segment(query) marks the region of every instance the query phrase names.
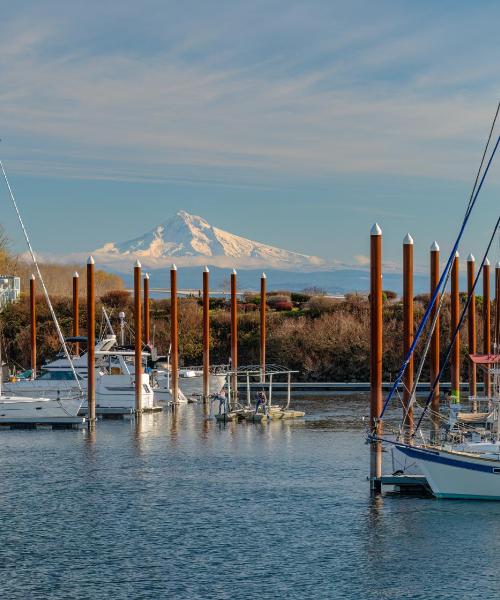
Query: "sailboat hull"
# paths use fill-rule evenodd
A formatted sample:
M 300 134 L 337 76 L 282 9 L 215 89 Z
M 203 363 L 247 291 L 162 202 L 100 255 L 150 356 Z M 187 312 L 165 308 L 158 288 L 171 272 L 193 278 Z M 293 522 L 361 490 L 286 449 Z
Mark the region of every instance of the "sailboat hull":
M 490 500 L 500 500 L 500 460 L 496 458 L 476 457 L 469 454 L 454 452 L 438 449 L 421 448 L 402 445 L 397 445 L 398 450 L 411 459 L 415 461 L 420 471 L 425 476 L 434 495 L 439 498 Z

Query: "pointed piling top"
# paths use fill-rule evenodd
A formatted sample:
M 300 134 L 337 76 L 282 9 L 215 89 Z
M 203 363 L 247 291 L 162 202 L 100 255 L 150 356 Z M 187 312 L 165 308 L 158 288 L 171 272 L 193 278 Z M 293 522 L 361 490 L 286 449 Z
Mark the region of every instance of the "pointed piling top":
M 456 251 L 455 254 L 455 258 L 458 259 L 459 257 L 460 256 L 458 251 Z
M 488 258 L 486 258 L 484 262 L 484 266 L 490 267 L 488 266 L 490 266 L 490 262 Z
M 266 279 L 266 275 L 264 271 L 261 276 L 262 279 Z
M 94 265 L 95 263 L 93 256 L 89 256 L 87 262 L 88 265 Z
M 406 245 L 413 245 L 414 242 L 412 236 L 409 234 L 411 233 L 407 233 L 403 241 L 403 244 Z
M 31 274 L 30 278 L 31 280 L 35 280 L 35 275 L 33 274 Z
M 144 279 L 149 280 L 149 275 L 147 272 L 144 277 Z
M 141 264 L 139 260 L 137 259 L 135 263 L 134 264 L 134 268 L 141 268 Z
M 475 258 L 473 254 L 471 252 L 467 258 L 467 262 L 475 262 Z
M 496 264 L 495 268 L 498 269 L 500 269 L 500 262 L 499 260 Z
M 209 273 L 209 269 L 207 265 L 206 265 L 204 269 L 204 272 Z
M 238 274 L 237 273 L 235 269 L 233 267 L 232 274 L 234 275 Z
M 438 244 L 437 241 L 434 241 L 431 246 L 430 250 L 433 252 L 439 252 L 440 249 Z
M 374 223 L 370 231 L 370 235 L 373 236 L 378 236 L 382 235 L 382 231 L 378 223 Z
M 173 271 L 177 271 L 177 268 L 174 262 L 171 267 L 172 272 Z
M 73 274 L 73 278 L 79 278 L 79 274 L 76 270 Z

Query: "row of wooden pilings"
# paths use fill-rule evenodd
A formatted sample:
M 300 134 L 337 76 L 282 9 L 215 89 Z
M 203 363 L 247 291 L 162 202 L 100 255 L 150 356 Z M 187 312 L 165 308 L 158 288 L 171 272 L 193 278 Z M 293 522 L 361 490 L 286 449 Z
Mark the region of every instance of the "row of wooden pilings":
M 134 343 L 135 379 L 135 410 L 138 415 L 142 412 L 142 359 L 143 345 L 150 345 L 150 302 L 149 275 L 142 276 L 142 265 L 137 261 L 134 267 L 134 326 L 135 330 Z M 95 382 L 95 265 L 93 257 L 89 257 L 87 264 L 87 364 L 88 376 L 87 380 L 88 422 L 89 427 L 93 427 L 96 420 Z M 173 264 L 170 273 L 170 296 L 171 390 L 174 404 L 178 402 L 179 390 L 178 372 L 179 366 L 178 303 L 177 268 Z M 205 266 L 202 279 L 203 317 L 203 401 L 208 403 L 210 394 L 210 292 L 209 269 Z M 238 314 L 237 291 L 237 274 L 234 269 L 231 275 L 230 293 L 231 327 L 231 370 L 234 374 L 238 367 Z M 264 375 L 266 368 L 266 350 L 267 280 L 264 272 L 260 281 L 260 369 Z M 30 318 L 31 368 L 34 375 L 37 369 L 36 354 L 36 299 L 35 278 L 32 274 L 30 281 Z M 72 311 L 73 319 L 72 336 L 79 337 L 79 274 L 74 272 L 72 284 Z M 237 377 L 233 374 L 232 389 L 237 390 Z M 77 342 L 74 354 L 79 354 L 79 346 Z M 141 281 L 144 285 L 141 292 Z
M 383 405 L 382 390 L 383 330 L 382 248 L 382 230 L 376 223 L 370 231 L 370 429 L 378 438 L 384 433 L 381 417 Z M 413 239 L 408 233 L 403 240 L 403 355 L 407 356 L 414 338 L 413 285 Z M 483 292 L 482 314 L 483 326 L 483 345 L 481 350 L 483 354 L 491 354 L 491 319 L 490 264 L 487 258 L 483 266 L 482 278 Z M 473 288 L 476 275 L 474 257 L 471 253 L 467 259 L 467 293 L 471 295 L 467 318 L 469 353 L 474 355 L 478 350 L 476 340 L 476 303 Z M 414 429 L 413 409 L 410 403 L 410 394 L 414 381 L 414 365 L 411 357 L 404 374 L 403 408 L 404 414 L 403 427 L 409 437 Z M 459 280 L 459 256 L 457 252 L 452 264 L 451 275 L 450 309 L 451 315 L 450 329 L 453 333 L 459 325 L 460 313 Z M 438 316 L 429 349 L 430 371 L 430 384 L 436 380 L 440 371 L 440 329 Z M 458 334 L 452 347 L 450 358 L 451 394 L 459 397 L 460 383 L 460 335 Z M 381 442 L 373 442 L 371 446 L 370 477 L 372 491 L 379 492 L 382 466 Z M 430 297 L 435 293 L 440 277 L 440 248 L 435 240 L 430 249 Z M 439 425 L 437 419 L 432 417 L 439 414 L 440 391 L 438 383 L 434 390 L 431 402 L 432 429 L 436 432 Z M 469 360 L 469 396 L 477 397 L 477 378 L 476 365 Z M 500 262 L 495 268 L 495 297 L 500 298 Z M 491 380 L 485 373 L 484 380 L 484 392 L 486 397 L 491 395 Z M 433 321 L 439 300 L 439 295 L 429 318 Z M 495 327 L 498 331 L 500 315 L 497 310 Z

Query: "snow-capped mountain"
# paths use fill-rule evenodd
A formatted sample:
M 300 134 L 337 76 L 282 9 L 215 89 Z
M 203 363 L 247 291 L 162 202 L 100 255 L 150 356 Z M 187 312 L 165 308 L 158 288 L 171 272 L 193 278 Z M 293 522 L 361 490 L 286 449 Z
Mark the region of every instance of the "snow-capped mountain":
M 174 262 L 184 265 L 210 264 L 220 266 L 251 267 L 270 266 L 288 269 L 320 267 L 324 262 L 319 258 L 289 251 L 244 238 L 230 233 L 209 224 L 205 219 L 179 210 L 175 215 L 165 222 L 141 236 L 131 240 L 119 243 L 110 242 L 94 252 L 101 261 L 114 262 L 125 259 L 129 262 L 132 257 L 137 257 L 146 265 L 154 267 L 166 266 Z

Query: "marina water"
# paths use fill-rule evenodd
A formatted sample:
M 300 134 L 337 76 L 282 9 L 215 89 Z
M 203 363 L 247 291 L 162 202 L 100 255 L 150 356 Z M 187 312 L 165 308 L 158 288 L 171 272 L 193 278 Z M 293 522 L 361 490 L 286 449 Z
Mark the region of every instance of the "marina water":
M 86 431 L 6 431 L 1 433 L 2 494 L 0 499 L 2 598 L 230 598 L 463 598 L 498 597 L 497 559 L 499 547 L 500 513 L 499 503 L 448 501 L 396 496 L 370 497 L 368 481 L 368 449 L 364 442 L 362 416 L 368 412 L 368 398 L 361 395 L 337 395 L 324 398 L 307 396 L 293 404 L 307 413 L 302 421 L 222 425 L 205 421 L 202 405 L 180 406 L 176 411 L 142 416 L 141 422 L 101 421 L 93 434 Z

